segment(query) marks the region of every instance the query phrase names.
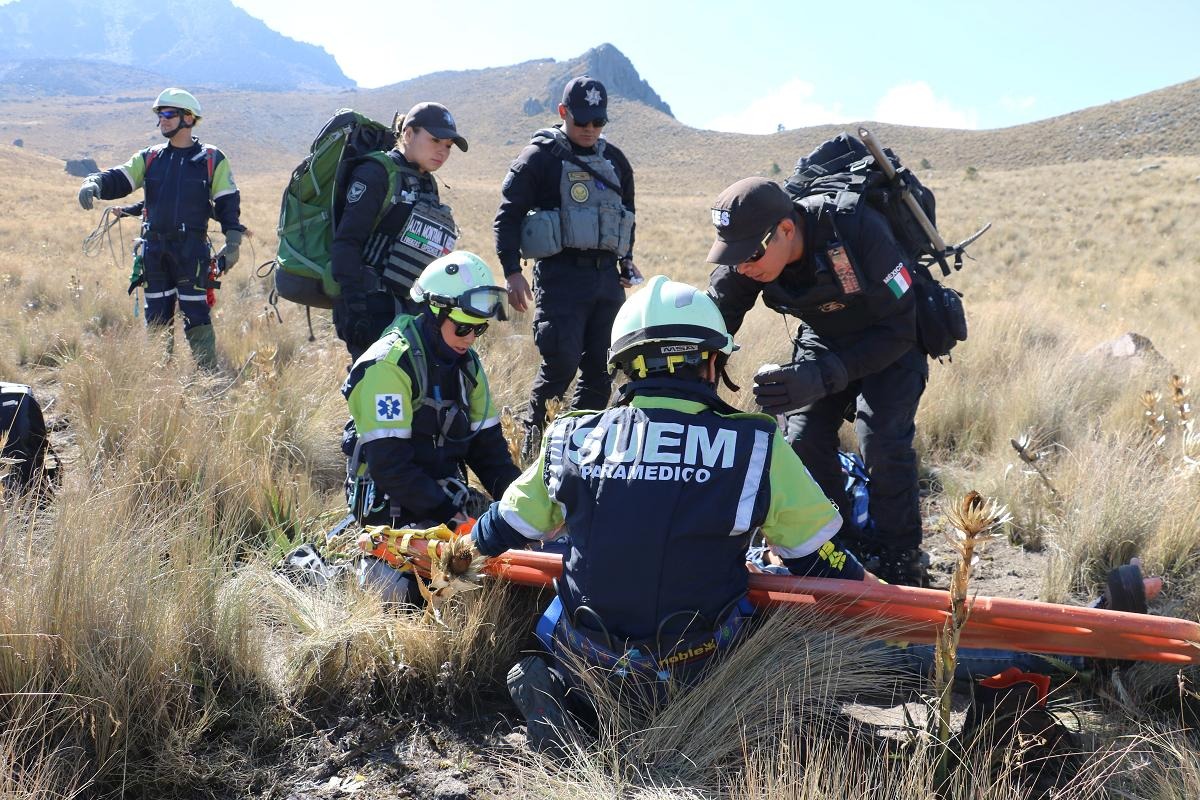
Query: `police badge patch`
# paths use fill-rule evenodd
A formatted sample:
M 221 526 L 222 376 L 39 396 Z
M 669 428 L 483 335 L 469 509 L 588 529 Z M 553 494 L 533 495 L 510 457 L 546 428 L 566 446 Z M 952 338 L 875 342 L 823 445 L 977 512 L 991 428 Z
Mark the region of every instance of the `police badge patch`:
M 575 202 L 582 203 L 586 202 L 588 200 L 590 193 L 586 184 L 580 182 L 572 184 L 570 191 L 570 196 Z
M 354 181 L 348 189 L 347 192 L 347 203 L 350 204 L 356 203 L 364 194 L 367 187 L 362 181 Z

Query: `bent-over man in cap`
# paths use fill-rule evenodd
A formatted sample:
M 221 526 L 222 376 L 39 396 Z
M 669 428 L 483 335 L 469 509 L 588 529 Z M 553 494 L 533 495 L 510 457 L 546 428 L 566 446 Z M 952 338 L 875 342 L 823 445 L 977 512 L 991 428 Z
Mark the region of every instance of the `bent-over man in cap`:
M 755 377 L 754 397 L 765 412 L 785 416 L 788 439 L 824 492 L 841 508 L 844 524 L 838 538 L 886 582 L 910 585 L 926 585 L 928 558 L 921 550 L 922 531 L 913 423 L 928 374 L 927 358 L 917 343 L 915 308 L 907 259 L 883 215 L 861 202 L 854 213 L 841 213 L 827 196 L 818 195 L 794 201 L 778 184 L 758 177 L 738 181 L 719 194 L 710 212 L 718 234 L 707 260 L 718 265 L 712 272 L 708 291 L 734 334 L 760 295 L 768 308 L 801 319 L 794 343 L 792 363 L 760 371 Z M 839 428 L 844 421 L 853 421 L 870 480 L 870 513 L 875 530 L 867 534 L 855 525 L 838 457 Z

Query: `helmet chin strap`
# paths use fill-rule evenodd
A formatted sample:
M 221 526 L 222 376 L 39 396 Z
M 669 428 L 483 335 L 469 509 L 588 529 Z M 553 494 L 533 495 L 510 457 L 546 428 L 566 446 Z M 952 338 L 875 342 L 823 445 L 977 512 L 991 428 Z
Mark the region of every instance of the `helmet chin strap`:
M 159 128 L 160 133 L 165 139 L 170 139 L 180 132 L 185 130 L 189 130 L 193 128 L 195 123 L 195 119 L 193 116 L 193 123 L 188 124 L 184 120 L 184 115 L 181 114 L 178 118 L 179 122 L 175 129 L 170 132 L 166 132 Z

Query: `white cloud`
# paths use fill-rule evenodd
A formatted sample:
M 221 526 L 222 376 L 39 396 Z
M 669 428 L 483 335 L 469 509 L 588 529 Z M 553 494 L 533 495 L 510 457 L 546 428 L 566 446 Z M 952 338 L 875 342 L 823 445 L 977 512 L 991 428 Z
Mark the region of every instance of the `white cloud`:
M 822 124 L 846 122 L 850 118 L 843 112 L 840 102 L 828 107 L 813 101 L 814 87 L 811 83 L 797 79 L 780 86 L 767 95 L 752 100 L 743 109 L 711 119 L 704 126 L 710 130 L 760 134 L 775 133 L 780 124 L 789 129 Z
M 938 98 L 927 83 L 919 81 L 895 86 L 885 93 L 876 106 L 874 117 L 877 121 L 904 125 L 947 128 L 974 129 L 978 127 L 978 113 L 973 109 L 955 109 L 948 101 Z

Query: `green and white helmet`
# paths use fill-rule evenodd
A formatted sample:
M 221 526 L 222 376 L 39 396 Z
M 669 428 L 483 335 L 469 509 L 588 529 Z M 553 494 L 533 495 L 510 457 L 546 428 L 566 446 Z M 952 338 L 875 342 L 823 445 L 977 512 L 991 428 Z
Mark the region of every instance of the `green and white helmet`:
M 619 369 L 633 376 L 644 377 L 650 372 L 673 371 L 676 365 L 700 363 L 708 353 L 732 353 L 736 346 L 714 301 L 703 292 L 690 285 L 670 280 L 664 275 L 651 277 L 647 285 L 624 302 L 613 324 L 608 360 L 610 372 Z
M 503 302 L 507 294 L 504 288 L 496 285 L 490 268 L 478 255 L 465 251 L 456 251 L 439 258 L 427 265 L 410 290 L 410 296 L 415 302 L 428 304 L 442 320 L 447 316 L 459 322 L 478 324 L 492 318 L 502 318 Z
M 194 96 L 184 89 L 172 87 L 164 90 L 159 94 L 152 107 L 155 112 L 162 108 L 180 108 L 192 114 L 198 121 L 201 117 L 201 106 Z

